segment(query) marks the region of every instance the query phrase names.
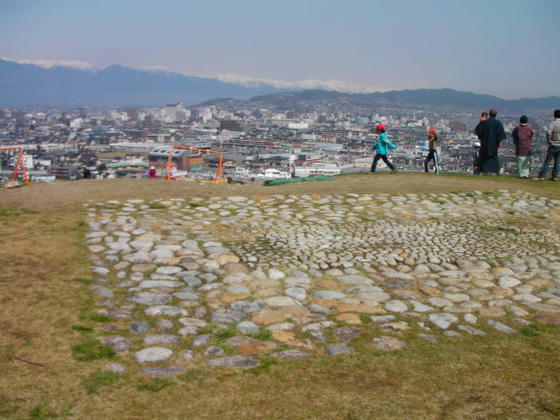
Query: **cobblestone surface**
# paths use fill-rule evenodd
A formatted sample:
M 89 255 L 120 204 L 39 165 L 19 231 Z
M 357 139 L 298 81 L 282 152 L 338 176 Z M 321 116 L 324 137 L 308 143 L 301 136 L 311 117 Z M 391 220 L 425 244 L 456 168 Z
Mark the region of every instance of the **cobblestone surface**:
M 327 357 L 356 351 L 351 343 L 363 336 L 364 328 L 373 329 L 376 337 L 369 341 L 373 351 L 407 348 L 406 335 L 420 327 L 419 338 L 435 344 L 446 337 L 459 338 L 464 335 L 513 334 L 537 315 L 560 317 L 560 238 L 554 229 L 533 229 L 527 224 L 508 224 L 509 218 L 539 220 L 557 216 L 558 201 L 521 192 L 500 191 L 491 193 L 379 195 L 283 196 L 172 199 L 168 200 L 93 203 L 85 205 L 90 229 L 87 238 L 99 313 L 111 317 L 114 325 L 128 329 L 131 337 L 110 337 L 108 344 L 142 364 L 180 359 L 215 367 L 249 367 L 257 365 L 261 355 L 283 358 Z M 167 376 L 184 371 L 170 363 L 167 369 L 143 369 L 150 376 Z

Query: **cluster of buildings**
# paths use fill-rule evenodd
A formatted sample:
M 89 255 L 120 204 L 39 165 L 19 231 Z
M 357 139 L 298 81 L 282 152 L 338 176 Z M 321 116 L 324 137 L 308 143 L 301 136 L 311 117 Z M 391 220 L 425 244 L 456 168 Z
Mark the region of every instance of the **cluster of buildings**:
M 53 176 L 58 178 L 79 179 L 84 176 L 101 178 L 127 176 L 132 177 L 145 176 L 152 167 L 161 175 L 166 171 L 171 150 L 174 175 L 201 178 L 213 178 L 221 161 L 224 176 L 242 181 L 324 174 L 330 175 L 367 171 L 371 165 L 373 149 L 377 139 L 374 128 L 379 123 L 386 124 L 390 139 L 400 147 L 393 151 L 392 159 L 400 171 L 421 171 L 427 151 L 427 128 L 435 128 L 440 138 L 440 164 L 444 172 L 472 172 L 473 145 L 477 140 L 473 133 L 480 111 L 465 112 L 441 110 L 437 112 L 413 109 L 389 109 L 329 112 L 320 109 L 301 111 L 281 111 L 240 105 L 234 101 L 213 106 L 183 107 L 181 103 L 170 104 L 160 108 L 142 108 L 119 109 L 111 108 L 45 109 L 0 109 L 0 146 L 19 146 L 25 149 L 25 163 L 32 176 Z M 530 117 L 535 130 L 534 154 L 538 160 L 546 148 L 543 128 L 547 115 Z M 514 146 L 509 138 L 501 148 L 502 166 L 505 173 L 513 173 L 515 169 Z M 14 153 L 0 151 L 0 174 L 9 172 L 14 163 Z M 512 131 L 520 116 L 499 115 L 508 131 Z M 172 149 L 171 145 L 187 146 L 191 149 Z M 206 153 L 210 150 L 222 153 Z

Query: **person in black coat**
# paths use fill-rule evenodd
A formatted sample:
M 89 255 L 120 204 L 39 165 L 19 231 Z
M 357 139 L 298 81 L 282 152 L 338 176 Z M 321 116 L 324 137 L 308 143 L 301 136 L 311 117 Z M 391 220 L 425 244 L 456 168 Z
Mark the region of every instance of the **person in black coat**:
M 506 137 L 505 131 L 501 122 L 496 119 L 497 113 L 497 109 L 491 109 L 489 112 L 489 118 L 479 123 L 476 129 L 476 134 L 480 140 L 481 144 L 480 148 L 479 167 L 479 171 L 482 173 L 492 173 L 499 174 L 499 159 L 498 154 L 501 141 L 505 139 Z

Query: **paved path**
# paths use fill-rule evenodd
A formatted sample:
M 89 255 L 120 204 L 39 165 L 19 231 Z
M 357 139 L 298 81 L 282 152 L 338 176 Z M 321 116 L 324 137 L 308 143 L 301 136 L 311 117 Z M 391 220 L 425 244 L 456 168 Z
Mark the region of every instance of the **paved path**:
M 98 297 L 99 311 L 114 320 L 106 329 L 126 329 L 130 333 L 108 337 L 105 341 L 121 354 L 135 359 L 148 376 L 171 376 L 184 372 L 189 365 L 203 363 L 212 367 L 249 367 L 258 365 L 260 357 L 293 358 L 322 357 L 356 351 L 351 341 L 373 331 L 371 350 L 392 350 L 410 346 L 405 339 L 414 330 L 421 339 L 434 343 L 447 337 L 459 338 L 467 335 L 512 334 L 530 323 L 535 314 L 560 316 L 560 236 L 553 231 L 507 224 L 512 217 L 535 220 L 557 217 L 559 201 L 520 192 L 501 191 L 493 193 L 374 195 L 365 194 L 238 197 L 202 199 L 194 197 L 148 202 L 133 200 L 85 204 L 90 230 L 87 237 L 95 283 L 91 288 Z M 109 369 L 121 371 L 124 367 L 114 363 Z

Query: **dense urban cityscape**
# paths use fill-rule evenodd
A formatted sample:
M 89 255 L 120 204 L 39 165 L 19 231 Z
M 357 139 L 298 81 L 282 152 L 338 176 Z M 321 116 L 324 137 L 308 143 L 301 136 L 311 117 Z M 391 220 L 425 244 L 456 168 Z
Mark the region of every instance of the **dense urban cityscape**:
M 131 177 L 146 177 L 150 168 L 155 168 L 158 176 L 164 177 L 171 145 L 181 145 L 202 150 L 175 150 L 173 154 L 173 177 L 210 179 L 216 176 L 219 156 L 203 150 L 219 151 L 223 154 L 223 179 L 247 183 L 264 181 L 269 179 L 338 174 L 369 171 L 377 138 L 374 128 L 379 122 L 387 126 L 389 138 L 399 147 L 391 155 L 399 171 L 423 171 L 423 163 L 427 153 L 427 130 L 434 127 L 440 138 L 440 165 L 443 173 L 473 173 L 474 148 L 477 138 L 474 131 L 481 110 L 463 111 L 440 111 L 399 108 L 332 110 L 319 105 L 296 110 L 267 109 L 229 101 L 218 101 L 213 105 L 185 107 L 179 102 L 156 108 L 81 107 L 77 108 L 0 108 L 0 143 L 1 147 L 20 146 L 24 149 L 24 162 L 32 180 Z M 500 152 L 502 174 L 515 174 L 515 155 L 510 133 L 518 123 L 519 115 L 511 113 L 497 116 L 504 124 L 508 138 L 503 144 Z M 544 113 L 528 117 L 536 132 L 533 141 L 533 171 L 537 171 L 546 150 L 544 127 L 551 116 Z M 12 174 L 18 157 L 11 149 L 2 153 L 0 173 L 5 176 Z

